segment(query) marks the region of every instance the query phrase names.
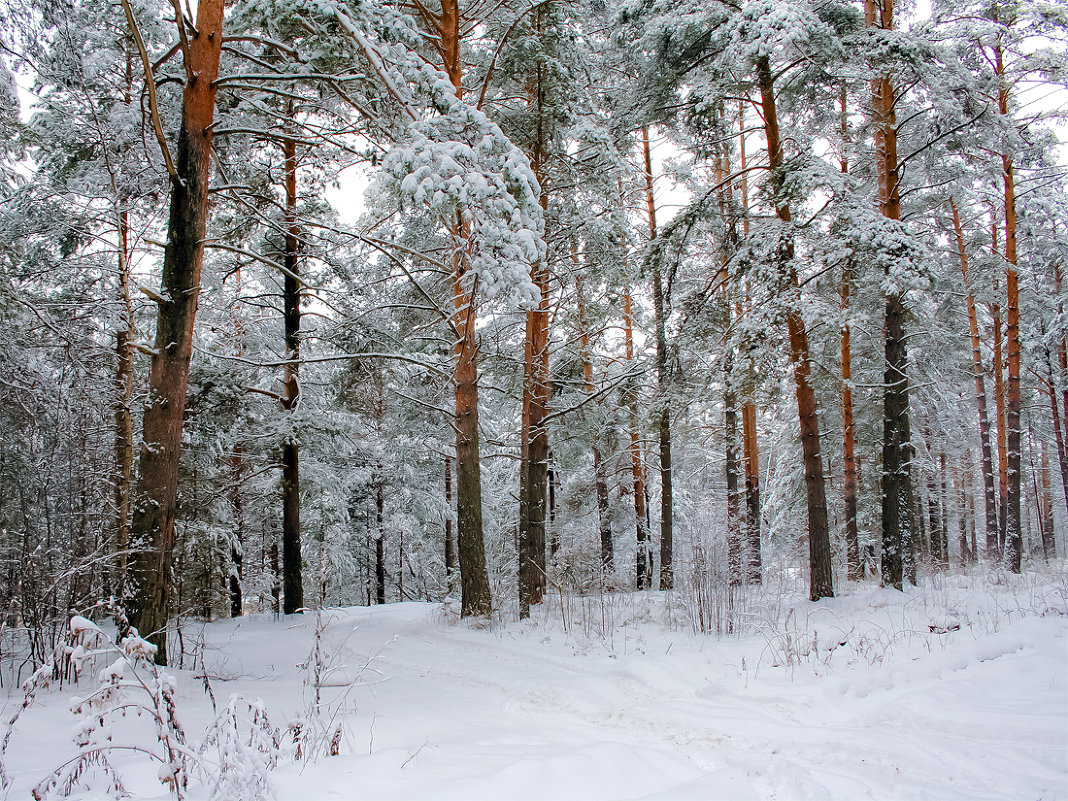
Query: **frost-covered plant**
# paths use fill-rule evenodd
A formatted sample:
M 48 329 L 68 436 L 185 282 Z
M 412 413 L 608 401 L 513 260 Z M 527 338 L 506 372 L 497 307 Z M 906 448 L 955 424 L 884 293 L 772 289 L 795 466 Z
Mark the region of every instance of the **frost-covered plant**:
M 93 622 L 78 615 L 71 619 L 70 630 L 76 644 L 69 656 L 76 675 L 102 656 L 108 664 L 98 672 L 98 687 L 85 698 L 73 698 L 70 710 L 79 718 L 73 734 L 78 753 L 40 782 L 32 791 L 34 799 L 68 796 L 93 781 L 93 789 L 100 789 L 101 779 L 106 782 L 105 792 L 114 797 L 130 795 L 112 758 L 120 752 L 135 752 L 159 763 L 158 778 L 180 799 L 185 797 L 192 778 L 206 786 L 209 798 L 221 801 L 259 800 L 271 793 L 267 775 L 277 764 L 282 753 L 282 731 L 272 726 L 261 701 L 232 696 L 207 729 L 199 744 L 190 742 L 178 716 L 175 677 L 154 664 L 155 647 L 140 637 L 119 615 L 120 630 L 126 633 L 118 643 Z M 155 743 L 142 737 L 121 737 L 117 726 L 126 719 L 132 727 L 145 718 L 154 727 Z M 56 672 L 51 663 L 41 668 L 26 684 L 24 708 L 33 700 L 34 692 Z M 1 745 L 6 748 L 17 712 Z
M 153 664 L 156 648 L 145 640 L 133 629 L 117 644 L 93 622 L 81 616 L 73 616 L 69 629 L 77 644 L 71 654 L 72 669 L 78 674 L 87 660 L 104 655 L 115 656 L 114 660 L 99 672 L 99 686 L 88 697 L 72 699 L 71 710 L 78 718 L 73 737 L 79 752 L 38 784 L 33 791 L 34 798 L 40 800 L 50 796 L 65 797 L 81 786 L 94 767 L 109 781 L 109 792 L 116 795 L 127 794 L 121 778 L 110 759 L 115 752 L 126 750 L 142 753 L 159 762 L 159 779 L 174 791 L 179 799 L 184 797 L 195 755 L 186 742 L 186 735 L 177 715 L 174 677 Z M 141 717 L 146 715 L 154 725 L 158 748 L 136 743 L 123 744 L 115 742 L 113 726 L 132 712 Z
M 231 801 L 258 801 L 271 793 L 268 774 L 277 764 L 281 751 L 281 732 L 271 724 L 261 700 L 251 701 L 233 694 L 224 709 L 210 725 L 198 750 L 202 769 L 211 766 L 206 772 L 212 799 Z
M 339 754 L 344 735 L 344 717 L 354 710 L 348 698 L 368 668 L 373 655 L 353 673 L 340 657 L 344 643 L 332 645 L 326 641 L 325 632 L 328 621 L 321 609 L 316 614 L 316 623 L 312 649 L 307 658 L 300 666 L 305 672 L 306 705 L 303 716 L 292 719 L 288 727 L 294 750 L 294 759 L 312 761 L 324 756 L 335 756 Z

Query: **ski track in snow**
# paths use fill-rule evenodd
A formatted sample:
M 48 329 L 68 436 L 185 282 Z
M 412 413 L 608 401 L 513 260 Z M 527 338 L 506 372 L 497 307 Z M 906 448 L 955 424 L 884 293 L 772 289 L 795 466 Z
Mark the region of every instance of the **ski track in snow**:
M 964 626 L 953 634 L 906 637 L 881 664 L 804 661 L 773 667 L 766 637 L 717 638 L 663 630 L 650 622 L 615 630 L 611 644 L 567 634 L 545 620 L 480 629 L 445 623 L 436 605 L 408 603 L 325 612 L 327 657 L 346 664 L 332 683 L 344 684 L 359 675 L 346 700 L 354 706 L 342 755 L 310 764 L 282 765 L 271 776 L 281 801 L 329 799 L 525 801 L 639 799 L 666 801 L 709 800 L 937 799 L 979 801 L 1068 798 L 1068 618 L 1027 616 L 988 634 Z M 276 726 L 301 713 L 304 673 L 298 666 L 311 650 L 314 616 L 277 621 L 265 616 L 209 625 L 205 662 L 216 679 L 213 689 L 221 704 L 230 693 L 262 698 Z M 6 759 L 17 780 L 8 798 L 20 798 L 69 748 L 70 716 L 64 712 L 69 693 L 53 694 L 26 714 Z M 191 670 L 180 675 L 179 708 L 191 732 L 206 724 L 211 711 Z M 852 638 L 872 618 L 862 599 L 838 599 L 838 614 L 850 621 Z M 143 798 L 165 797 L 147 769 L 133 767 L 129 786 Z

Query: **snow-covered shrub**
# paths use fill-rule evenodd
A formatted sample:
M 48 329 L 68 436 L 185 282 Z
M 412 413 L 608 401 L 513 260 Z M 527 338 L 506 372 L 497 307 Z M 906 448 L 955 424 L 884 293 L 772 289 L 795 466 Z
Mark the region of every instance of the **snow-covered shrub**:
M 281 751 L 281 732 L 272 726 L 261 700 L 251 701 L 232 694 L 225 708 L 210 725 L 198 750 L 202 770 L 210 787 L 211 798 L 221 801 L 259 801 L 271 793 L 268 774 L 277 765 Z
M 195 756 L 186 743 L 186 735 L 177 715 L 174 678 L 153 663 L 157 647 L 143 640 L 134 628 L 117 644 L 93 622 L 77 615 L 70 622 L 70 629 L 77 641 L 70 658 L 74 674 L 80 674 L 84 663 L 106 655 L 114 659 L 98 673 L 99 685 L 87 698 L 72 698 L 71 711 L 78 719 L 73 736 L 78 753 L 34 787 L 33 796 L 39 801 L 48 797 L 64 797 L 87 784 L 90 778 L 97 774 L 108 780 L 109 794 L 126 795 L 122 779 L 111 760 L 115 752 L 130 751 L 141 753 L 159 763 L 158 778 L 174 791 L 179 799 L 184 797 Z M 155 729 L 156 745 L 145 745 L 143 739 L 121 742 L 116 740 L 116 726 L 132 712 L 139 718 L 147 717 Z
M 261 799 L 270 793 L 267 775 L 277 764 L 281 753 L 281 732 L 272 727 L 262 703 L 233 696 L 209 726 L 199 744 L 191 743 L 179 718 L 175 677 L 154 664 L 156 649 L 127 624 L 120 611 L 119 628 L 126 633 L 118 643 L 93 622 L 79 615 L 72 618 L 69 627 L 75 643 L 62 653 L 75 677 L 87 672 L 87 665 L 104 664 L 97 672 L 97 687 L 86 697 L 72 699 L 70 710 L 77 718 L 73 736 L 78 752 L 33 788 L 35 800 L 68 796 L 83 788 L 99 790 L 103 783 L 108 795 L 118 798 L 129 794 L 114 758 L 117 753 L 133 752 L 158 763 L 157 777 L 180 799 L 185 797 L 192 779 L 206 786 L 210 799 L 233 801 Z M 32 701 L 37 688 L 57 671 L 52 664 L 44 666 L 26 683 L 24 708 Z M 17 712 L 1 745 L 6 748 Z M 146 722 L 151 728 L 151 735 L 144 730 Z

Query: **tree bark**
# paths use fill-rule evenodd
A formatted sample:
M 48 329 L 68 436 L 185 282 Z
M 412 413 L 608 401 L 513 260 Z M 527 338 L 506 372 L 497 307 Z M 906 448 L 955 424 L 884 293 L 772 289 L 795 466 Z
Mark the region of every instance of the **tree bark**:
M 601 564 L 603 572 L 610 573 L 614 568 L 614 549 L 612 537 L 607 476 L 600 448 L 600 430 L 595 430 L 593 436 L 592 453 L 595 488 L 597 502 L 599 535 L 601 550 Z M 585 393 L 590 397 L 595 393 L 587 310 L 582 276 L 577 276 L 576 281 L 576 293 L 580 342 L 580 356 L 582 363 Z
M 292 414 L 300 404 L 301 395 L 299 369 L 301 330 L 301 286 L 299 280 L 299 228 L 297 222 L 297 165 L 295 140 L 291 137 L 283 139 L 285 199 L 285 222 L 283 294 L 283 306 L 285 349 L 286 358 L 282 404 L 284 412 Z M 283 571 L 283 614 L 295 613 L 304 608 L 302 570 L 300 504 L 299 445 L 294 435 L 290 434 L 282 444 L 282 549 Z M 287 121 L 291 122 L 294 116 L 293 103 L 287 105 Z
M 843 449 L 843 495 L 845 535 L 848 578 L 854 582 L 864 578 L 864 566 L 860 558 L 857 516 L 857 477 L 855 453 L 856 440 L 851 375 L 851 328 L 849 322 L 849 310 L 852 287 L 852 262 L 848 260 L 843 268 L 840 292 L 840 304 L 843 317 L 840 346 L 842 385 Z M 847 88 L 844 82 L 840 90 L 840 130 L 843 150 L 840 161 L 840 169 L 843 174 L 848 174 L 849 165 L 846 151 L 850 138 L 848 119 L 848 99 Z
M 444 554 L 446 573 L 446 593 L 452 593 L 454 575 L 457 568 L 456 543 L 453 528 L 452 458 L 444 456 L 444 486 L 446 505 Z
M 841 289 L 841 307 L 844 318 L 842 326 L 840 347 L 842 380 L 843 450 L 843 467 L 844 471 L 843 492 L 847 565 L 848 577 L 852 582 L 864 579 L 864 568 L 860 558 L 857 513 L 857 475 L 855 453 L 856 436 L 853 405 L 851 363 L 851 330 L 848 319 L 851 290 L 851 264 L 847 264 L 843 271 Z
M 727 503 L 728 582 L 731 587 L 741 585 L 747 567 L 743 556 L 745 542 L 743 538 L 741 517 L 742 507 L 739 489 L 738 420 L 737 407 L 737 399 L 731 375 L 733 368 L 733 354 L 729 349 L 724 368 L 725 376 L 724 405 L 724 437 Z
M 478 412 L 478 359 L 476 281 L 468 268 L 468 232 L 466 223 L 458 216 L 454 224 L 451 285 L 453 304 L 452 325 L 456 336 L 454 377 L 455 403 L 457 523 L 458 560 L 461 577 L 461 616 L 488 616 L 492 609 L 492 597 L 486 564 L 483 528 Z M 460 59 L 461 23 L 458 0 L 443 0 L 436 25 L 440 37 L 443 66 L 459 99 L 463 94 L 463 71 Z
M 999 461 L 999 495 L 998 540 L 995 553 L 996 557 L 1003 554 L 1007 522 L 1008 494 L 1008 449 L 1005 380 L 1002 332 L 1002 322 L 1000 306 L 996 303 L 992 305 L 993 331 L 993 360 L 996 412 L 998 420 L 997 445 Z M 995 283 L 995 292 L 999 289 Z
M 674 585 L 673 546 L 673 506 L 670 414 L 670 403 L 667 395 L 670 381 L 667 349 L 665 296 L 660 268 L 654 259 L 651 263 L 655 326 L 656 358 L 658 382 L 658 408 L 656 414 L 660 462 L 661 491 L 660 540 L 660 563 L 659 586 L 661 590 L 673 589 Z M 646 200 L 650 241 L 656 240 L 657 232 L 654 188 L 648 127 L 642 127 L 642 140 L 646 188 Z
M 1006 562 L 1010 570 L 1016 573 L 1021 572 L 1022 546 L 1021 507 L 1021 418 L 1022 402 L 1020 389 L 1021 347 L 1019 334 L 1020 318 L 1017 261 L 1017 243 L 1014 166 L 1011 154 L 1005 153 L 1002 158 L 1004 198 L 1006 279 L 1007 298 L 1006 323 L 1008 384 L 1006 401 L 1007 453 L 1007 505 L 1005 533 Z M 1000 41 L 995 48 L 995 71 L 1001 82 L 999 90 L 999 115 L 1008 117 L 1008 86 L 1006 82 Z
M 629 451 L 631 459 L 631 471 L 636 523 L 636 586 L 639 591 L 651 587 L 652 572 L 651 555 L 649 550 L 646 497 L 646 493 L 640 441 L 637 425 L 638 415 L 636 389 L 632 386 L 627 393 L 627 401 L 631 417 L 629 436 Z M 634 367 L 633 322 L 632 301 L 629 289 L 625 288 L 623 293 L 625 350 L 628 367 Z
M 968 260 L 962 228 L 954 200 L 951 196 L 949 202 L 952 213 L 953 223 L 966 293 L 966 299 L 971 339 L 973 372 L 975 383 L 983 473 L 986 534 L 985 546 L 988 558 L 996 552 L 998 536 L 997 509 L 997 492 L 995 485 L 993 459 L 983 369 L 977 313 L 973 295 L 968 282 Z
M 759 452 L 756 421 L 756 406 L 752 399 L 752 389 L 750 389 L 742 407 L 743 454 L 745 466 L 746 520 L 748 555 L 747 581 L 751 584 L 758 584 L 762 582 L 761 515 L 759 484 Z M 741 198 L 743 234 L 749 235 L 749 209 L 746 150 L 745 145 L 745 100 L 739 100 L 739 149 L 741 178 L 739 184 Z M 750 357 L 748 365 L 751 383 L 755 383 L 752 360 Z
M 375 522 L 376 526 L 375 535 L 376 568 L 375 572 L 376 580 L 376 603 L 380 605 L 385 604 L 385 591 L 386 579 L 385 556 L 384 507 L 384 483 L 382 475 L 382 465 L 378 464 L 378 473 L 375 480 Z
M 166 629 L 173 586 L 172 563 L 175 544 L 175 521 L 181 440 L 207 221 L 212 129 L 222 36 L 223 0 L 201 0 L 197 12 L 196 31 L 189 41 L 188 79 L 183 92 L 182 120 L 177 143 L 176 174 L 172 186 L 154 350 L 151 361 L 148 402 L 144 415 L 140 470 L 131 528 L 131 542 L 136 550 L 130 563 L 130 577 L 133 587 L 131 623 L 157 647 L 156 659 L 159 664 L 167 664 Z
M 134 351 L 133 347 L 134 329 L 133 309 L 130 291 L 131 270 L 129 260 L 128 229 L 128 214 L 124 209 L 118 212 L 117 239 L 119 270 L 119 298 L 122 305 L 122 320 L 116 335 L 116 363 L 114 412 L 115 434 L 114 448 L 115 464 L 114 490 L 115 506 L 115 533 L 114 546 L 118 554 L 116 594 L 123 597 L 130 542 L 131 486 L 133 475 L 134 435 L 131 409 L 134 389 Z
M 548 458 L 548 431 L 543 421 L 548 414 L 549 394 L 549 283 L 547 265 L 539 260 L 531 268 L 531 278 L 538 291 L 538 306 L 527 311 L 524 353 L 524 383 L 521 421 L 519 545 L 519 610 L 521 619 L 529 617 L 530 607 L 542 601 L 546 587 L 546 539 L 545 532 Z M 548 136 L 544 100 L 544 64 L 540 60 L 535 69 L 531 99 L 536 113 L 536 132 L 531 160 L 532 167 L 541 187 L 540 201 L 543 211 L 548 209 L 548 195 L 546 189 L 545 163 L 548 155 Z M 535 32 L 540 31 L 544 4 L 535 11 Z
M 757 78 L 760 91 L 776 214 L 784 229 L 780 236 L 780 267 L 785 273 L 789 295 L 787 325 L 795 382 L 807 494 L 809 541 L 810 598 L 814 601 L 822 597 L 833 597 L 833 577 L 823 468 L 820 446 L 816 397 L 810 380 L 811 372 L 807 334 L 800 311 L 800 285 L 794 264 L 794 247 L 791 210 L 788 202 L 782 195 L 784 187 L 784 159 L 778 122 L 774 85 L 768 57 L 762 56 L 757 59 Z
M 904 574 L 915 567 L 905 564 L 913 548 L 912 523 L 910 516 L 912 489 L 910 468 L 912 455 L 909 409 L 905 328 L 906 310 L 901 293 L 891 290 L 886 296 L 884 353 L 885 361 L 884 384 L 884 422 L 882 496 L 883 582 L 900 589 Z M 875 139 L 880 211 L 890 220 L 900 220 L 900 196 L 894 85 L 887 74 L 872 80 L 873 112 L 876 129 Z M 874 0 L 865 0 L 866 26 L 893 30 L 893 0 L 886 0 L 877 8 Z

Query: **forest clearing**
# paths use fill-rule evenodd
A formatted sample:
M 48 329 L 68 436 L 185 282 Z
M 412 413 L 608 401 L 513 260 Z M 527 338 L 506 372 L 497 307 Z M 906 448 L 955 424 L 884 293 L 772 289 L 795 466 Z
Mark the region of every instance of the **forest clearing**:
M 1011 801 L 1068 797 L 1068 576 L 1060 562 L 1050 570 L 1021 575 L 944 575 L 903 593 L 866 584 L 850 585 L 845 596 L 812 604 L 798 586 L 747 592 L 732 607 L 709 610 L 736 634 L 697 632 L 695 598 L 651 593 L 551 597 L 527 620 L 474 628 L 449 615 L 442 605 L 412 603 L 346 608 L 280 619 L 265 615 L 188 627 L 186 668 L 167 670 L 176 676 L 175 706 L 191 750 L 186 798 L 268 798 L 267 786 L 283 801 L 360 797 L 384 801 L 542 799 L 703 801 L 905 799 Z M 43 691 L 20 719 L 6 758 L 12 781 L 6 798 L 23 798 L 78 750 L 69 736 L 79 718 L 69 710 L 71 695 L 86 697 L 113 656 L 84 660 L 81 682 Z M 159 783 L 156 759 L 120 749 L 137 741 L 161 754 L 149 716 L 112 716 L 90 738 L 115 750 L 108 756 L 126 791 L 137 799 L 172 798 Z M 209 723 L 235 693 L 255 702 L 279 731 L 278 744 L 263 752 L 231 753 L 225 793 L 211 795 L 223 759 L 217 743 L 198 749 Z M 88 767 L 81 781 L 95 790 L 73 793 L 80 799 L 113 797 L 98 769 Z M 234 718 L 247 741 L 253 718 L 246 708 Z M 293 726 L 302 726 L 305 755 L 297 757 Z M 14 691 L 3 706 L 5 720 L 20 699 Z M 144 693 L 127 690 L 127 701 L 145 703 Z M 329 753 L 335 730 L 342 731 L 336 756 Z

